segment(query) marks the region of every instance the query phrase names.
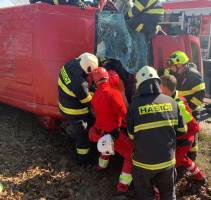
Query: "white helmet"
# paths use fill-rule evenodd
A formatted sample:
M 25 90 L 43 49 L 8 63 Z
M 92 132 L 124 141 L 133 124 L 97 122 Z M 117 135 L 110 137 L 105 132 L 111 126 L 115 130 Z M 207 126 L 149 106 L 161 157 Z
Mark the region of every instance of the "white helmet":
M 87 74 L 92 72 L 92 71 L 98 67 L 98 58 L 94 55 L 90 53 L 86 53 L 88 52 L 84 53 L 79 56 L 80 60 L 80 65 L 81 67 Z
M 145 66 L 143 67 L 137 72 L 136 77 L 136 88 L 138 88 L 140 84 L 141 84 L 145 81 L 149 79 L 156 79 L 160 80 L 159 76 L 158 75 L 156 70 L 152 67 L 149 66 Z
M 101 153 L 103 154 L 101 155 L 114 155 L 114 143 L 112 138 L 110 134 L 107 134 L 103 136 L 98 140 L 97 147 L 98 151 Z

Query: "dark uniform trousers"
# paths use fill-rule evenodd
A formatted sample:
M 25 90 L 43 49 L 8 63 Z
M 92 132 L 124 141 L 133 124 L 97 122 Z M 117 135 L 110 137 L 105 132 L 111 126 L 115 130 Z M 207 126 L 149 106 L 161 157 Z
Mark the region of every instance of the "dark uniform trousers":
M 136 200 L 154 200 L 155 198 L 155 192 L 153 188 L 153 185 L 157 187 L 159 191 L 160 195 L 160 200 L 176 200 L 175 189 L 176 171 L 174 167 L 164 170 L 147 170 L 139 168 L 134 166 L 132 173 L 133 180 L 135 188 L 137 188 L 136 193 Z
M 80 119 L 76 120 L 68 120 L 68 125 L 66 129 L 66 131 L 70 137 L 74 139 L 75 140 L 77 153 L 78 154 L 83 157 L 83 156 L 87 155 L 90 148 L 90 142 L 88 136 L 88 132 L 90 127 L 94 124 L 94 120 L 92 116 L 88 117 L 81 117 Z

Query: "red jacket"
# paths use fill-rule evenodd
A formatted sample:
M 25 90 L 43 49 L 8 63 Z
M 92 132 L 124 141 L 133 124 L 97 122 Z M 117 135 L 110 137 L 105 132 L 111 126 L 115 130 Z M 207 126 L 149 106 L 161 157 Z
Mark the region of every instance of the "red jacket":
M 91 103 L 96 116 L 96 118 L 95 127 L 104 131 L 110 132 L 111 131 L 121 126 L 122 120 L 126 120 L 126 107 L 123 98 L 121 94 L 118 90 L 111 88 L 108 82 L 105 82 L 100 84 L 95 92 Z

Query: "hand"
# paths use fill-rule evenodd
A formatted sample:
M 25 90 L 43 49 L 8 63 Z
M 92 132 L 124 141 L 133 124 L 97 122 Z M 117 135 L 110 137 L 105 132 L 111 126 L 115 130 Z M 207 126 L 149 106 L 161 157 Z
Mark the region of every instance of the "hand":
M 82 10 L 86 9 L 87 5 L 83 2 L 80 1 L 78 4 L 79 8 Z

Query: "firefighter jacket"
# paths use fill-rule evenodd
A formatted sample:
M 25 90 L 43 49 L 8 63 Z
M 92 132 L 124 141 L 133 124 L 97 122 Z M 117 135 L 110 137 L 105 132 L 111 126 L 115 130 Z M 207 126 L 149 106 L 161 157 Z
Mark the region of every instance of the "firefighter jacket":
M 105 82 L 100 84 L 95 92 L 91 103 L 96 117 L 95 127 L 104 131 L 109 132 L 120 127 L 122 123 L 122 120 L 125 120 L 126 116 L 126 106 L 124 102 L 123 98 L 121 94 L 118 90 L 111 88 L 108 82 Z
M 133 3 L 133 4 L 129 10 L 126 17 L 129 27 L 137 32 L 143 31 L 147 37 L 150 34 L 154 33 L 156 25 L 157 25 L 159 21 L 162 21 L 163 13 L 164 15 L 164 10 L 162 7 L 156 6 L 158 0 L 135 0 Z
M 151 8 L 138 14 L 131 17 L 131 18 L 127 20 L 127 22 L 130 28 L 131 28 L 137 32 L 141 32 L 142 31 L 146 34 L 154 33 L 155 32 L 155 28 L 159 21 L 162 21 L 162 18 L 164 13 L 164 9 L 160 7 L 154 7 L 156 8 Z
M 191 146 L 194 139 L 194 135 L 199 132 L 200 129 L 199 124 L 193 116 L 192 116 L 190 107 L 189 107 L 185 98 L 181 96 L 178 95 L 178 91 L 176 91 L 176 92 L 172 97 L 177 103 L 182 114 L 185 122 L 187 126 L 187 134 L 183 135 L 184 136 L 177 137 L 177 146 Z
M 133 3 L 133 7 L 132 5 L 128 12 L 128 17 L 131 18 L 139 14 L 140 13 L 145 11 L 148 10 L 148 9 L 153 7 L 158 1 L 159 0 L 135 0 Z
M 134 141 L 135 149 L 133 159 L 133 165 L 140 168 L 148 170 L 162 170 L 173 167 L 175 164 L 175 158 L 176 138 L 186 134 L 186 126 L 177 104 L 172 98 L 167 96 L 163 94 L 157 93 L 159 94 L 138 94 L 134 99 L 128 109 L 127 118 L 127 123 L 128 133 L 130 137 Z
M 86 75 L 84 71 L 82 69 L 77 59 L 74 59 L 66 64 L 61 68 L 58 81 L 59 99 L 59 108 L 62 114 L 66 116 L 69 119 L 81 119 L 81 117 L 89 117 L 91 112 L 90 113 L 90 108 L 92 96 L 90 94 L 88 90 L 88 84 L 86 80 Z
M 194 67 L 190 66 L 195 64 L 189 63 L 185 68 L 184 76 L 177 77 L 177 89 L 182 96 L 185 97 L 191 110 L 194 111 L 199 110 L 200 108 L 203 104 L 203 99 L 205 96 L 205 84 L 199 72 Z

